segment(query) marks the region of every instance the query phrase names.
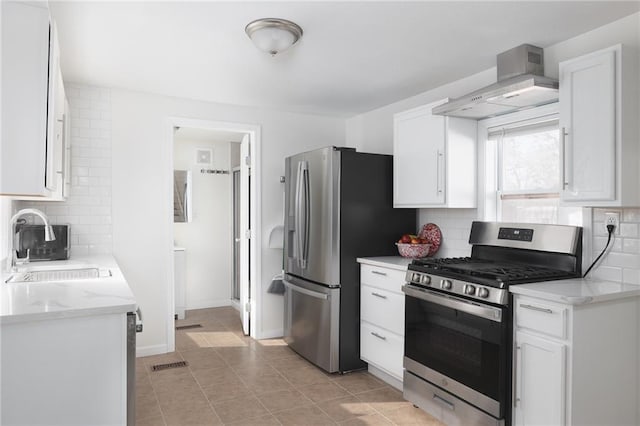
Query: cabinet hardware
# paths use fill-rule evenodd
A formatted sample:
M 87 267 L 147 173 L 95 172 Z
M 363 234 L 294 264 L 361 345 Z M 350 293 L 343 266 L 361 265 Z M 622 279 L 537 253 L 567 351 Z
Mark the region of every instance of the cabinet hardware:
M 374 270 L 370 271 L 374 274 L 383 276 L 387 276 L 387 273 L 382 272 Z
M 436 162 L 436 185 L 437 195 L 439 195 L 443 192 L 441 186 L 441 178 L 440 180 L 441 172 L 441 160 L 443 156 L 443 153 L 438 150 L 437 149 Z
M 563 157 L 562 172 L 562 181 L 564 189 L 568 188 L 569 184 L 567 177 L 567 166 L 568 158 L 566 150 L 566 137 L 568 134 L 566 131 L 566 127 L 562 127 L 561 132 L 561 148 Z
M 386 341 L 386 337 L 379 334 L 375 332 L 371 332 L 371 336 L 372 334 L 373 336 L 378 338 L 384 341 Z
M 553 314 L 553 310 L 546 308 L 539 307 L 527 304 L 521 304 L 520 307 L 526 309 L 542 312 L 550 314 Z
M 518 375 L 520 372 L 519 367 L 521 364 L 520 360 L 521 356 L 521 346 L 516 345 L 516 356 L 514 360 L 514 364 L 513 369 L 516 373 L 513 378 L 513 387 L 515 395 L 514 396 L 514 406 L 517 406 L 520 401 L 521 401 L 520 396 L 520 390 L 518 387 L 519 382 L 518 379 Z
M 371 293 L 371 294 L 376 297 L 383 299 L 387 299 L 387 296 L 374 292 Z

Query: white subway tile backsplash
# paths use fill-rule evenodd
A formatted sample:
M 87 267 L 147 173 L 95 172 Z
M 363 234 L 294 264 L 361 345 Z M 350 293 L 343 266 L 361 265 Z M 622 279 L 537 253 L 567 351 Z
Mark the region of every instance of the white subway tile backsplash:
M 623 213 L 623 222 L 640 222 L 640 208 L 635 208 L 637 209 L 625 209 Z
M 640 269 L 623 269 L 623 281 L 624 283 L 635 284 L 640 284 Z
M 611 211 L 621 211 L 620 234 L 615 235 L 612 246 L 602 260 L 601 265 L 594 268 L 592 273 L 594 277 L 627 283 L 640 284 L 640 236 L 639 231 L 640 223 L 640 208 L 613 209 L 598 208 L 593 210 L 592 230 L 594 234 L 591 259 L 595 259 L 605 246 L 607 233 L 604 226 L 605 213 Z
M 594 278 L 598 279 L 611 281 L 622 282 L 622 270 L 621 268 L 605 266 L 599 266 L 594 268 L 590 274 L 590 278 Z
M 640 239 L 624 238 L 623 242 L 622 243 L 622 251 L 626 253 L 636 253 L 640 254 Z
M 620 222 L 620 235 L 623 237 L 629 237 L 636 238 L 638 237 L 639 225 L 636 223 L 626 223 L 622 222 L 621 224 Z
M 26 206 L 38 206 L 48 214 L 53 223 L 67 223 L 71 225 L 70 243 L 71 247 L 71 255 L 110 253 L 112 249 L 111 190 L 111 115 L 110 90 L 97 87 L 66 85 L 65 90 L 69 100 L 71 117 L 71 193 L 65 202 L 49 203 L 22 202 Z
M 608 266 L 614 266 L 624 268 L 638 268 L 640 265 L 640 255 L 634 254 L 622 253 L 610 252 L 605 260 Z

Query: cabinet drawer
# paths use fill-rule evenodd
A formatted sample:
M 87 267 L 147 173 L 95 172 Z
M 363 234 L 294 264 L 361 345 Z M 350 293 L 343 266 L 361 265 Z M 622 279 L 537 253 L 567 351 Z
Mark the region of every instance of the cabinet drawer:
M 367 362 L 383 370 L 397 379 L 402 381 L 403 371 L 403 348 L 404 342 L 402 337 L 363 321 L 361 323 L 361 358 Z
M 515 322 L 517 327 L 527 328 L 545 334 L 563 339 L 567 339 L 567 306 L 537 299 L 522 298 L 518 297 L 516 300 L 515 317 Z
M 402 336 L 404 335 L 404 295 L 394 293 L 364 284 L 361 287 L 361 319 L 381 327 Z
M 362 264 L 361 267 L 361 283 L 375 287 L 402 294 L 401 286 L 405 284 L 406 271 L 403 271 Z

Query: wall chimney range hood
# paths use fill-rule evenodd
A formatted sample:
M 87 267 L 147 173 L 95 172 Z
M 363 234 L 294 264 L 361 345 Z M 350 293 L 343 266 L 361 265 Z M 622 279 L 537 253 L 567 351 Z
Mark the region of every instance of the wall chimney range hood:
M 558 81 L 544 76 L 543 49 L 532 45 L 524 44 L 497 55 L 497 83 L 486 87 L 433 108 L 432 114 L 474 119 L 479 120 L 555 102 L 558 100 Z

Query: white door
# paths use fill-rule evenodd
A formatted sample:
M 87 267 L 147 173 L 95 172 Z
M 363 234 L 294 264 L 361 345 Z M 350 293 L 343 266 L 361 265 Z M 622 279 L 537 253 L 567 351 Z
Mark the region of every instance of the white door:
M 240 242 L 239 246 L 240 262 L 240 271 L 239 275 L 240 287 L 240 308 L 243 331 L 245 335 L 249 335 L 250 307 L 250 277 L 249 258 L 250 236 L 251 233 L 249 220 L 250 216 L 249 192 L 250 178 L 250 161 L 249 136 L 248 134 L 243 137 L 241 144 L 240 181 Z

